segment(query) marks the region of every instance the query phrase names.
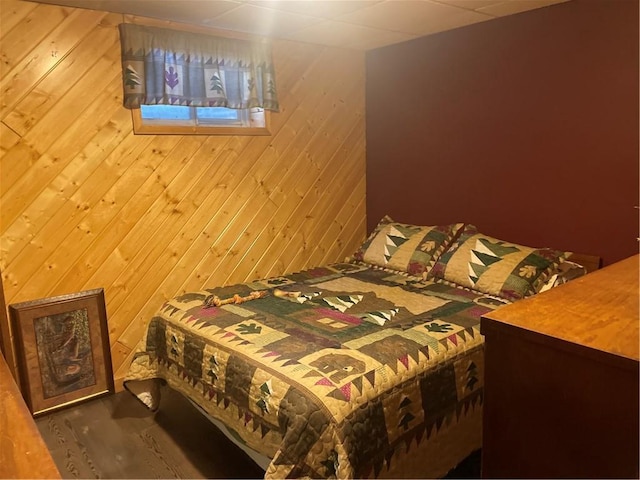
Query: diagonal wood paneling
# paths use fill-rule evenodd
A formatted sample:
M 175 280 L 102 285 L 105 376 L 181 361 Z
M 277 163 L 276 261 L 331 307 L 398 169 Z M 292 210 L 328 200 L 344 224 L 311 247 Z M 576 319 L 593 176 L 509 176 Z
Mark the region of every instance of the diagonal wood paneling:
M 133 136 L 130 112 L 122 107 L 120 53 L 117 25 L 124 20 L 121 15 L 12 0 L 3 0 L 0 16 L 0 264 L 7 304 L 100 287 L 105 289 L 115 376 L 121 377 L 148 320 L 164 299 L 188 290 L 255 279 L 340 260 L 351 253 L 365 235 L 364 53 L 286 41 L 273 42 L 282 112 L 272 115 L 271 136 Z M 131 22 L 158 23 L 149 19 L 127 18 Z

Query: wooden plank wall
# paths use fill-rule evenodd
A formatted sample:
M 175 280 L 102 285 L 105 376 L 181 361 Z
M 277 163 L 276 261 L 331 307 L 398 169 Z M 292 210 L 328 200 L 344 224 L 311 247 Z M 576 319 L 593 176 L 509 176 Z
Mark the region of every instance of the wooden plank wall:
M 281 113 L 271 115 L 271 136 L 134 136 L 130 111 L 123 108 L 118 24 L 123 21 L 123 15 L 13 0 L 2 0 L 0 15 L 0 264 L 7 304 L 102 287 L 106 294 L 112 353 L 116 382 L 124 375 L 132 350 L 143 334 L 144 324 L 164 300 L 187 290 L 246 281 L 342 260 L 364 239 L 365 230 L 364 52 L 285 41 L 273 41 Z M 150 19 L 126 18 L 141 23 L 153 23 Z

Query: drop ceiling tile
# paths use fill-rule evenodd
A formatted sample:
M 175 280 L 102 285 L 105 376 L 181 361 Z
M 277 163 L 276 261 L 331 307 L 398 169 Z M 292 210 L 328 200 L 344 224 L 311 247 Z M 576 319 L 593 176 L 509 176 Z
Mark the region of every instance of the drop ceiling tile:
M 357 41 L 346 44 L 345 47 L 362 50 L 367 50 L 403 42 L 410 40 L 419 36 L 417 35 L 395 32 L 385 30 L 371 29 L 367 28 L 367 30 L 361 31 Z
M 286 36 L 300 29 L 321 21 L 319 18 L 287 12 L 283 12 L 248 4 L 245 3 L 221 15 L 217 16 L 209 21 L 208 25 L 220 28 L 248 32 L 259 35 L 278 37 Z
M 369 49 L 471 24 L 499 16 L 504 16 L 571 0 L 38 0 L 39 2 L 108 11 L 229 30 L 276 38 L 287 38 L 305 42 L 362 49 Z
M 298 31 L 288 36 L 290 40 L 313 43 L 322 43 L 327 45 L 354 48 L 353 46 L 362 42 L 369 41 L 373 42 L 376 37 L 394 43 L 410 39 L 415 37 L 415 35 L 406 34 L 395 32 L 390 32 L 357 25 L 328 20 Z
M 432 0 L 435 2 L 449 5 L 461 8 L 472 10 L 476 10 L 480 8 L 486 7 L 500 3 L 504 3 L 505 0 Z
M 495 16 L 504 16 L 514 14 L 560 3 L 568 0 L 512 0 L 510 1 L 504 1 L 498 4 L 492 5 L 478 9 L 477 11 L 489 14 Z
M 427 35 L 454 29 L 489 20 L 494 19 L 494 17 L 489 15 L 484 14 L 478 15 L 475 12 L 464 10 L 456 15 L 442 19 L 435 23 L 428 25 L 426 25 L 421 35 Z
M 149 9 L 157 13 L 161 18 L 178 19 L 188 19 L 193 20 L 194 12 L 203 20 L 209 18 L 214 17 L 236 8 L 240 5 L 237 1 L 227 1 L 205 2 L 198 0 L 181 0 L 181 2 L 157 0 L 145 0 L 144 2 L 132 0 L 125 2 L 132 4 L 132 8 L 139 8 L 141 13 Z
M 326 18 L 328 19 L 379 3 L 381 0 L 279 0 L 250 0 L 248 3 L 258 6 L 316 17 Z
M 181 0 L 180 2 L 159 0 L 90 0 L 67 0 L 61 3 L 71 6 L 83 8 L 129 14 L 161 19 L 169 19 L 176 21 L 192 22 L 194 18 L 194 12 L 198 12 L 198 17 L 202 20 L 219 15 L 237 7 L 241 4 L 237 1 L 220 0 L 213 2 L 204 2 L 200 0 Z M 46 3 L 57 3 L 52 1 Z
M 368 40 L 364 40 L 360 41 L 356 44 L 353 44 L 346 48 L 348 48 L 356 50 L 365 51 L 371 50 L 388 46 L 401 43 L 412 39 L 408 38 L 400 40 L 384 40 L 384 37 L 379 37 L 377 38 L 372 38 Z
M 452 17 L 459 15 L 466 15 L 465 24 L 473 21 L 473 17 L 478 21 L 486 20 L 487 16 L 480 13 L 434 2 L 415 0 L 403 0 L 401 1 L 387 1 L 340 16 L 336 20 L 375 28 L 420 35 L 432 32 L 433 30 L 440 31 L 438 25 L 450 22 Z

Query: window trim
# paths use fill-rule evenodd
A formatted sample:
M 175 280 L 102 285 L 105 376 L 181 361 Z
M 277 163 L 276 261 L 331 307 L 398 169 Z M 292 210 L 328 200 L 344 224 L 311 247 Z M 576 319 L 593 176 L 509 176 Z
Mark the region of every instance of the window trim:
M 263 109 L 265 123 L 265 127 L 251 127 L 216 125 L 200 125 L 174 120 L 154 120 L 150 123 L 146 122 L 142 117 L 140 108 L 131 109 L 132 115 L 134 134 L 141 135 L 161 135 L 165 134 L 190 135 L 215 135 L 262 136 L 271 135 L 270 128 L 270 110 Z

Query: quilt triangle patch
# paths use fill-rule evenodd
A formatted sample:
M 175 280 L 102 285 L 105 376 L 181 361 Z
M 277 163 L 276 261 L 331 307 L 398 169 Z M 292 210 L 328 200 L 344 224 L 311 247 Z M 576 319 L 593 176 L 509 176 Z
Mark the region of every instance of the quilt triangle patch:
M 518 247 L 505 245 L 501 242 L 494 243 L 485 238 L 479 238 L 476 242 L 475 246 L 470 253 L 470 261 L 468 265 L 469 273 L 469 279 L 472 285 L 476 284 L 483 273 L 492 265 L 502 260 L 504 256 L 519 251 Z
M 415 416 L 409 412 L 407 412 L 402 418 L 400 421 L 398 426 L 403 427 L 405 431 L 409 428 L 409 423 L 416 418 L 415 417 Z
M 316 370 L 312 370 L 314 369 L 310 370 L 305 374 L 304 373 L 303 378 L 317 377 L 321 377 L 322 375 L 321 373 Z
M 426 438 L 429 439 L 431 436 L 433 432 L 435 424 L 433 422 L 427 425 L 426 426 L 426 434 L 427 434 Z
M 476 242 L 475 250 L 476 250 L 491 256 L 504 257 L 512 253 L 520 251 L 516 246 L 505 245 L 504 242 L 492 242 L 485 238 L 479 238 Z
M 466 334 L 470 336 L 470 338 L 475 338 L 475 333 L 473 327 L 469 327 L 464 330 L 466 333 Z
M 430 348 L 428 345 L 420 348 L 419 351 L 423 354 L 424 354 L 427 360 L 430 359 L 430 351 L 429 353 Z
M 404 365 L 407 370 L 409 369 L 409 358 L 408 354 L 406 354 L 397 359 L 400 362 Z
M 312 292 L 310 293 L 302 293 L 294 299 L 299 303 L 301 303 L 301 304 L 318 296 L 323 292 Z
M 453 421 L 454 416 L 453 411 L 445 416 L 445 423 L 447 427 L 450 427 Z
M 349 401 L 351 397 L 351 383 L 347 383 L 341 387 L 340 388 L 346 400 Z
M 358 393 L 361 393 L 362 391 L 362 385 L 363 381 L 361 375 L 360 377 L 356 377 L 356 378 L 352 380 L 352 385 L 357 389 Z
M 471 250 L 472 260 L 473 263 L 483 265 L 487 267 L 502 260 L 502 258 L 491 254 L 484 253 L 480 251 L 475 250 Z
M 399 311 L 399 309 L 394 309 L 390 310 L 384 310 L 372 312 L 368 312 L 360 316 L 361 319 L 374 324 L 382 326 L 388 321 L 392 319 Z
M 402 244 L 403 244 L 409 239 L 401 231 L 392 226 L 386 236 L 385 241 L 384 252 L 384 256 L 387 263 Z
M 328 394 L 327 396 L 338 400 L 347 401 L 348 399 L 346 398 L 344 393 L 341 388 L 337 388 Z
M 267 395 L 271 395 L 272 393 L 272 382 L 270 378 L 269 380 L 265 381 L 260 387 L 260 391 L 265 394 Z
M 372 370 L 364 374 L 364 376 L 373 388 L 375 385 L 375 379 L 376 373 L 375 375 L 375 370 Z
M 400 242 L 402 243 L 408 239 L 404 232 L 400 231 L 399 229 L 392 225 L 389 227 L 389 231 L 386 235 L 386 243 L 396 245 Z
M 464 330 L 460 330 L 462 331 L 457 332 L 457 334 L 463 342 L 467 340 L 466 337 L 465 331 Z
M 258 430 L 257 429 L 261 427 L 262 423 L 257 421 L 254 419 L 252 431 L 254 432 Z
M 411 443 L 413 442 L 413 438 L 410 436 L 409 436 L 405 438 L 405 450 L 408 454 L 411 448 Z
M 267 413 L 269 412 L 269 408 L 268 404 L 264 398 L 260 398 L 256 403 L 256 405 L 260 408 L 263 413 L 265 412 Z
M 328 379 L 324 377 L 323 377 L 314 384 L 317 385 L 329 386 L 333 387 L 334 386 L 332 382 Z
M 390 469 L 391 465 L 391 461 L 393 456 L 395 452 L 395 449 L 391 449 L 385 456 L 387 467 L 387 471 Z
M 470 262 L 468 265 L 468 274 L 471 285 L 475 285 L 478 281 L 480 277 L 488 268 L 481 264 L 475 264 Z
M 343 313 L 349 308 L 359 303 L 363 299 L 363 295 L 342 295 L 344 296 L 326 297 L 322 299 L 331 307 Z

